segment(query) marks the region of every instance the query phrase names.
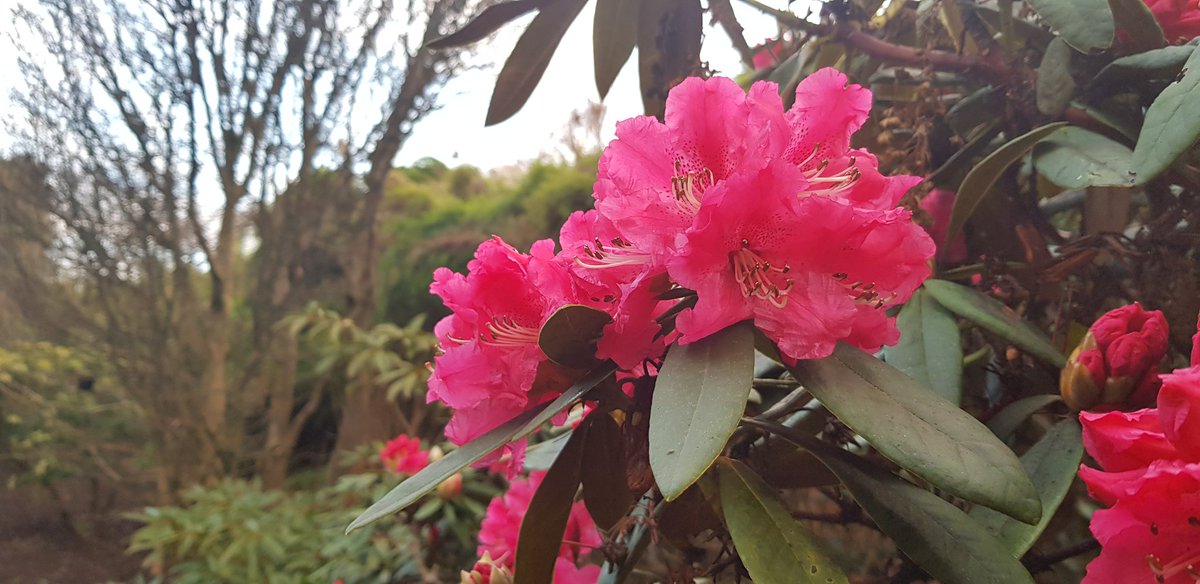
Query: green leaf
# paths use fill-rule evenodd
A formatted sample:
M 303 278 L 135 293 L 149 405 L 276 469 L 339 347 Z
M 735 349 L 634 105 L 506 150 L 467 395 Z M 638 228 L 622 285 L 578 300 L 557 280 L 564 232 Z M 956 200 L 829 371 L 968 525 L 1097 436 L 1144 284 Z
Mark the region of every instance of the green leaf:
M 547 470 L 553 463 L 563 448 L 570 437 L 573 431 L 570 431 L 531 446 L 527 449 L 525 459 L 525 468 L 532 470 Z
M 626 484 L 625 469 L 626 468 L 621 430 L 612 417 L 602 411 L 588 416 L 581 425 L 588 433 L 585 443 L 581 476 L 584 501 L 589 513 L 597 525 L 604 530 L 610 529 L 629 512 L 635 501 Z
M 541 78 L 565 32 L 586 3 L 586 0 L 556 0 L 543 7 L 530 23 L 511 52 L 498 76 L 485 120 L 485 126 L 494 125 L 507 119 L 517 112 L 526 102 Z
M 1030 4 L 1052 29 L 1060 34 L 1064 40 L 1079 51 L 1086 53 L 1107 49 L 1111 46 L 1115 33 L 1114 18 L 1108 4 L 1108 0 L 1028 0 Z
M 1200 47 L 1196 47 L 1184 65 L 1182 75 L 1159 95 L 1147 110 L 1144 123 L 1133 153 L 1132 165 L 1139 185 L 1157 177 L 1200 138 L 1200 100 L 1195 97 L 1200 94 Z
M 637 37 L 639 80 L 645 114 L 662 119 L 665 113 L 665 101 L 670 88 L 679 80 L 688 75 L 699 62 L 703 22 L 703 13 L 699 0 L 641 0 L 637 26 Z
M 1151 50 L 1161 48 L 1167 45 L 1162 29 L 1148 5 L 1142 0 L 1107 0 L 1118 28 L 1126 33 L 1128 47 L 1136 52 Z
M 507 23 L 538 7 L 542 2 L 531 0 L 512 0 L 491 5 L 487 7 L 463 26 L 453 33 L 443 36 L 428 43 L 428 47 L 434 49 L 442 49 L 467 45 L 481 40 Z
M 1034 160 L 1037 171 L 1058 186 L 1069 189 L 1080 189 L 1091 186 L 1132 186 L 1133 182 L 1130 172 L 1132 151 L 1124 145 L 1094 132 L 1076 127 L 1064 127 L 1053 133 L 1034 147 Z
M 1018 160 L 1046 135 L 1065 125 L 1061 122 L 1040 127 L 1005 144 L 983 160 L 970 171 L 960 185 L 951 216 L 946 237 L 943 244 L 947 245 L 955 239 L 971 215 L 1001 175 L 1010 165 Z
M 1130 81 L 1144 82 L 1150 80 L 1169 79 L 1176 76 L 1196 48 L 1191 45 L 1171 46 L 1118 58 L 1103 68 L 1091 83 L 1092 89 L 1098 89 L 1125 84 Z
M 979 421 L 892 367 L 856 348 L 840 342 L 833 354 L 823 359 L 798 361 L 792 369 L 795 378 L 844 423 L 863 437 L 885 457 L 950 494 L 984 505 L 1031 523 L 1040 518 L 1040 501 L 1016 456 Z
M 595 11 L 593 29 L 593 54 L 595 79 L 600 98 L 604 99 L 624 64 L 629 59 L 637 40 L 637 27 L 632 24 L 637 22 L 641 4 L 636 0 L 597 0 Z
M 995 535 L 1009 550 L 1015 558 L 1020 558 L 1029 550 L 1046 528 L 1064 499 L 1078 471 L 1083 452 L 1080 422 L 1072 417 L 1064 420 L 1055 425 L 1027 452 L 1021 457 L 1021 462 L 1041 497 L 1043 512 L 1042 517 L 1036 525 L 1024 524 L 982 506 L 971 509 L 970 516 Z
M 749 468 L 738 461 L 723 458 L 718 465 L 721 507 L 731 536 L 740 559 L 755 582 L 831 584 L 848 582 L 844 573 L 824 553 L 811 533 L 793 517 L 769 486 Z
M 675 499 L 705 472 L 724 448 L 742 415 L 751 390 L 754 367 L 753 328 L 744 321 L 688 345 L 676 345 L 670 348 L 662 365 L 652 399 L 649 422 L 649 451 L 650 465 L 661 492 L 668 501 Z
M 939 396 L 957 406 L 961 400 L 963 354 L 959 330 L 953 316 L 925 291 L 918 290 L 900 311 L 896 322 L 901 334 L 900 341 L 897 345 L 884 348 L 884 360 L 924 386 L 930 388 Z
M 1036 89 L 1036 99 L 1038 108 L 1041 113 L 1054 116 L 1062 114 L 1074 93 L 1076 84 L 1070 72 L 1070 67 L 1073 50 L 1061 37 L 1056 37 L 1048 46 L 1037 72 Z
M 585 368 L 595 363 L 595 346 L 605 326 L 612 322 L 612 318 L 603 311 L 583 305 L 572 304 L 561 307 L 552 314 L 542 326 L 538 338 L 538 344 L 544 354 L 551 360 L 564 366 L 576 368 Z
M 571 509 L 581 481 L 580 469 L 587 431 L 574 433 L 544 477 L 529 503 L 528 511 L 521 522 L 513 572 L 515 584 L 540 584 L 552 581 L 556 559 L 562 544 Z
M 573 385 L 561 396 L 546 407 L 525 412 L 487 433 L 461 446 L 398 485 L 351 522 L 346 531 L 350 532 L 403 509 L 434 489 L 443 481 L 471 464 L 510 442 L 525 437 L 609 376 L 615 369 L 615 365 L 608 363 L 591 372 Z
M 832 447 L 809 437 L 795 435 L 790 429 L 775 423 L 747 420 L 754 425 L 768 429 L 811 451 L 836 474 L 852 495 L 883 531 L 892 537 L 898 548 L 934 578 L 946 584 L 1032 584 L 1034 580 L 1017 559 L 1013 558 L 996 538 L 952 504 L 889 473 L 844 450 Z
M 943 280 L 927 280 L 924 287 L 942 306 L 988 331 L 1009 341 L 1019 348 L 1055 367 L 1060 368 L 1065 365 L 1065 357 L 1062 352 L 1049 342 L 1041 331 L 1027 322 L 1005 305 L 973 289 Z
M 1001 440 L 1007 440 L 1020 426 L 1027 419 L 1034 413 L 1053 403 L 1062 402 L 1061 397 L 1056 395 L 1044 394 L 1024 398 L 1007 405 L 990 419 L 987 423 L 988 428 Z

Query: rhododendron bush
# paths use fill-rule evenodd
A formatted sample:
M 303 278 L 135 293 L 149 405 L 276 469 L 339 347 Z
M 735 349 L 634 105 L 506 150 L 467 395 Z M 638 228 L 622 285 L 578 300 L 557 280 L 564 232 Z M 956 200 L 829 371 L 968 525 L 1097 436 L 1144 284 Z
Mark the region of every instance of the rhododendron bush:
M 1200 371 L 1185 367 L 1197 310 L 1194 263 L 1200 185 L 1195 142 L 1200 133 L 1200 7 L 1191 2 L 1040 0 L 1023 4 L 829 3 L 816 21 L 752 2 L 787 31 L 751 50 L 723 1 L 708 8 L 742 51 L 748 73 L 736 80 L 695 67 L 671 69 L 696 54 L 689 27 L 701 6 L 690 2 L 641 9 L 634 38 L 608 38 L 627 9 L 600 0 L 596 14 L 596 76 L 602 95 L 636 44 L 647 115 L 619 121 L 598 162 L 591 207 L 573 212 L 555 237 L 518 249 L 497 235 L 480 243 L 465 270 L 436 269 L 430 288 L 450 313 L 434 326 L 439 352 L 430 365 L 427 399 L 451 412 L 444 434 L 455 449 L 432 461 L 406 440 L 390 443 L 381 458 L 408 477 L 349 527 L 386 519 L 472 466 L 495 474 L 508 490 L 491 501 L 478 535 L 477 563 L 462 567 L 461 582 L 753 581 L 770 583 L 876 581 L 1181 583 L 1200 581 L 1200 413 Z M 498 77 L 488 122 L 501 121 L 520 108 L 542 75 L 547 27 L 566 28 L 583 4 L 565 0 L 540 9 Z M 432 44 L 466 45 L 525 11 L 513 1 Z M 896 33 L 917 18 L 939 32 Z M 688 34 L 654 36 L 666 22 Z M 857 537 L 876 538 L 868 554 Z

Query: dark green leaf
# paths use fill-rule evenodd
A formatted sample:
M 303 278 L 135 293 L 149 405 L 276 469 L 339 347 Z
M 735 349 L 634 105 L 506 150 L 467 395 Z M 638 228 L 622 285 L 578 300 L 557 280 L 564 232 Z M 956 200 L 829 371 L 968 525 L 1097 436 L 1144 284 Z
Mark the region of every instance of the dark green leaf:
M 836 474 L 852 495 L 884 532 L 891 536 L 900 550 L 936 579 L 946 584 L 1032 584 L 1034 580 L 1017 559 L 1013 558 L 997 539 L 955 506 L 931 493 L 921 489 L 846 451 L 825 444 L 808 437 L 789 435 L 790 429 L 773 423 L 755 421 L 754 424 L 785 436 L 813 452 Z
M 1069 189 L 1080 189 L 1091 186 L 1131 186 L 1133 182 L 1130 172 L 1132 151 L 1124 145 L 1094 132 L 1076 127 L 1064 127 L 1053 133 L 1034 147 L 1034 160 L 1037 171 L 1058 186 Z
M 1151 50 L 1164 47 L 1167 43 L 1163 31 L 1149 7 L 1141 0 L 1107 0 L 1119 30 L 1125 31 L 1129 48 L 1136 52 Z
M 984 124 L 996 124 L 995 114 L 996 108 L 1001 106 L 1000 98 L 995 89 L 989 86 L 979 89 L 960 100 L 948 110 L 945 117 L 946 121 L 959 136 L 967 138 L 975 134 L 975 130 Z
M 830 584 L 849 582 L 837 565 L 832 562 L 819 547 L 815 538 L 790 513 L 769 486 L 750 469 L 740 462 L 723 458 L 718 465 L 719 487 L 722 511 L 739 557 L 754 581 L 759 582 Z
M 635 502 L 627 487 L 625 477 L 625 458 L 623 454 L 623 443 L 620 429 L 612 417 L 603 412 L 597 412 L 585 419 L 581 426 L 587 430 L 581 474 L 584 501 L 590 515 L 600 528 L 606 530 L 611 529 L 616 522 L 626 515 Z
M 637 41 L 637 21 L 640 9 L 639 0 L 597 0 L 594 17 L 593 36 L 593 52 L 595 79 L 601 100 L 606 96 L 620 70 L 629 58 Z
M 928 280 L 923 287 L 944 307 L 990 332 L 1012 343 L 1019 348 L 1055 367 L 1062 368 L 1065 364 L 1065 356 L 1047 340 L 1041 331 L 1027 322 L 1005 305 L 973 289 L 943 280 Z
M 1021 457 L 1021 461 L 1041 497 L 1043 512 L 1041 520 L 1035 525 L 1025 524 L 986 508 L 978 507 L 971 510 L 970 515 L 999 539 L 1009 550 L 1015 558 L 1020 558 L 1030 549 L 1047 526 L 1066 495 L 1078 471 L 1083 452 L 1080 424 L 1075 418 L 1067 418 L 1050 429 L 1043 438 Z
M 1005 144 L 983 160 L 970 171 L 964 179 L 960 187 L 953 207 L 946 237 L 943 244 L 947 245 L 955 239 L 969 218 L 1000 176 L 1010 165 L 1018 160 L 1041 139 L 1066 123 L 1055 123 L 1040 127 Z
M 595 363 L 595 345 L 606 325 L 612 322 L 612 318 L 603 311 L 583 305 L 573 304 L 561 307 L 552 314 L 543 325 L 539 333 L 538 344 L 544 354 L 551 360 L 564 366 L 576 368 L 585 368 Z
M 536 8 L 541 2 L 533 0 L 514 0 L 490 5 L 455 32 L 429 42 L 428 46 L 433 49 L 442 49 L 467 45 L 481 40 L 507 23 Z
M 552 464 L 565 445 L 572 432 L 567 432 L 550 439 L 531 446 L 527 450 L 525 458 L 525 468 L 532 470 L 547 470 Z
M 1076 84 L 1070 72 L 1070 67 L 1073 50 L 1061 37 L 1056 37 L 1048 46 L 1037 73 L 1036 98 L 1038 109 L 1045 115 L 1058 116 L 1065 110 L 1075 92 Z
M 517 112 L 526 102 L 541 78 L 565 32 L 586 3 L 586 0 L 556 0 L 543 7 L 522 35 L 507 59 L 498 76 L 485 121 L 488 126 L 504 121 Z
M 1112 86 L 1114 87 L 1130 81 L 1142 81 L 1174 78 L 1194 51 L 1195 46 L 1172 46 L 1118 58 L 1103 68 L 1092 81 L 1092 88 L 1099 90 Z
M 840 342 L 833 354 L 824 359 L 798 361 L 792 369 L 795 377 L 844 423 L 867 440 L 880 453 L 897 464 L 949 493 L 992 508 L 1031 523 L 1040 518 L 1040 504 L 1038 496 L 1015 455 L 980 422 L 890 366 L 858 349 Z
M 645 114 L 661 118 L 665 113 L 665 102 L 669 89 L 690 73 L 699 63 L 703 16 L 699 0 L 642 0 L 637 25 L 637 42 L 640 86 Z
M 834 485 L 838 482 L 828 469 L 806 450 L 798 449 L 788 441 L 776 439 L 768 441 L 761 446 L 756 445 L 747 460 L 759 473 L 762 478 L 775 488 L 792 489 Z M 821 426 L 824 426 L 825 416 L 818 417 Z
M 615 371 L 615 365 L 607 363 L 589 373 L 569 388 L 561 396 L 546 407 L 525 412 L 491 431 L 461 446 L 398 485 L 377 501 L 352 522 L 347 528 L 349 532 L 403 509 L 437 487 L 443 481 L 464 468 L 510 442 L 525 437 L 566 407 L 573 403 Z
M 705 472 L 724 448 L 743 413 L 752 386 L 754 361 L 753 328 L 747 323 L 739 323 L 693 343 L 670 347 L 660 371 L 651 404 L 649 433 L 650 465 L 661 492 L 668 501 L 677 497 Z
M 918 290 L 901 310 L 897 318 L 897 325 L 901 333 L 900 343 L 884 349 L 884 358 L 886 362 L 933 391 L 942 398 L 956 405 L 960 402 L 962 390 L 962 370 L 963 354 L 959 330 L 953 316 L 925 291 Z
M 515 584 L 540 584 L 552 581 L 555 566 L 572 506 L 581 481 L 580 470 L 583 455 L 586 432 L 575 432 L 546 474 L 529 503 L 528 511 L 521 522 L 513 572 Z
M 1065 41 L 1080 51 L 1086 53 L 1107 49 L 1112 43 L 1115 32 L 1114 19 L 1107 0 L 1029 0 L 1030 4 L 1052 29 L 1060 34 Z
M 1164 89 L 1147 110 L 1144 123 L 1133 154 L 1132 164 L 1139 184 L 1157 177 L 1200 138 L 1200 91 L 1200 46 L 1193 50 L 1183 68 L 1183 72 L 1179 79 Z
M 1018 400 L 1006 406 L 992 417 L 986 424 L 999 439 L 1006 440 L 1033 414 L 1051 404 L 1061 402 L 1061 398 L 1056 395 L 1045 394 L 1032 396 Z

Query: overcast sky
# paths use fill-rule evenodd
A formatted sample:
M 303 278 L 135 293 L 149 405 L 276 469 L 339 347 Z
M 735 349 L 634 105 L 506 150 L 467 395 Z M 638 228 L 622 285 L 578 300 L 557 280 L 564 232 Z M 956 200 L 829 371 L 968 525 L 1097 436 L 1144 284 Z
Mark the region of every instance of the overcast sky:
M 486 129 L 483 124 L 496 74 L 531 16 L 509 25 L 492 40 L 478 47 L 472 60 L 475 67 L 453 79 L 442 92 L 439 101 L 441 107 L 419 123 L 397 159 L 397 164 L 404 165 L 426 156 L 438 158 L 449 164 L 471 164 L 488 170 L 536 158 L 543 153 L 554 151 L 559 142 L 558 138 L 572 113 L 599 99 L 593 78 L 591 51 L 593 2 L 589 2 L 567 33 L 555 54 L 541 82 L 522 111 L 503 123 Z M 616 121 L 641 114 L 635 54 L 622 71 L 604 104 L 607 109 L 602 139 L 610 140 Z M 0 109 L 6 118 L 11 114 L 9 94 L 21 81 L 10 36 L 12 24 L 7 11 L 15 0 L 0 0 L 4 16 L 0 21 Z M 702 56 L 714 70 L 732 76 L 742 72 L 738 57 L 722 30 L 707 27 Z M 745 29 L 748 42 L 753 45 L 776 34 L 774 20 L 736 1 L 733 7 Z M 7 146 L 7 139 L 0 139 L 0 146 Z

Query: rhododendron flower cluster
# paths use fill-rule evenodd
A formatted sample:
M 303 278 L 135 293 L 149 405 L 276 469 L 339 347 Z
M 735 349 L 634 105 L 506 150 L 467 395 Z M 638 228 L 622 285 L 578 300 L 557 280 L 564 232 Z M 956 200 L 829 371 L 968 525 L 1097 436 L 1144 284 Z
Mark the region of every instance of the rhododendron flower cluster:
M 1086 449 L 1103 470 L 1082 466 L 1079 473 L 1093 498 L 1109 507 L 1094 513 L 1090 527 L 1103 548 L 1099 557 L 1088 565 L 1086 584 L 1193 584 L 1200 579 L 1200 360 L 1194 354 L 1191 367 L 1160 376 L 1162 384 L 1157 397 L 1157 407 L 1130 412 L 1080 413 Z
M 546 471 L 534 471 L 526 478 L 513 481 L 505 494 L 493 499 L 488 506 L 479 535 L 478 555 L 489 560 L 489 571 L 499 567 L 510 573 L 514 567 L 517 544 L 521 523 L 528 512 L 531 499 L 545 476 Z M 599 532 L 581 500 L 572 506 L 555 567 L 553 583 L 558 584 L 594 584 L 600 574 L 600 565 L 585 561 L 592 550 L 603 543 Z
M 1162 29 L 1167 42 L 1171 44 L 1183 44 L 1200 35 L 1200 0 L 1144 0 Z
M 379 453 L 379 457 L 384 466 L 393 471 L 409 475 L 416 474 L 430 463 L 430 454 L 428 450 L 421 449 L 420 439 L 406 435 L 400 435 L 386 443 Z
M 898 340 L 898 330 L 885 309 L 905 301 L 929 274 L 934 242 L 897 203 L 918 177 L 883 177 L 873 154 L 850 146 L 850 137 L 868 118 L 872 95 L 832 68 L 811 75 L 798 85 L 794 107 L 785 110 L 776 84 L 759 81 L 747 93 L 729 78 L 689 78 L 669 92 L 664 123 L 647 116 L 622 121 L 600 159 L 594 191 L 595 209 L 573 214 L 560 231 L 560 252 L 550 240 L 537 241 L 526 255 L 496 237 L 480 245 L 465 274 L 437 269 L 431 288 L 452 312 L 435 329 L 441 351 L 435 362 L 427 397 L 455 410 L 445 433 L 459 445 L 560 394 L 572 373 L 548 363 L 537 342 L 540 329 L 556 310 L 571 303 L 606 311 L 612 318 L 597 343 L 597 358 L 612 360 L 620 369 L 651 366 L 671 342 L 693 343 L 740 321 L 751 320 L 790 360 L 827 357 L 839 340 L 873 351 Z M 519 469 L 523 448 L 519 443 L 485 461 L 504 463 L 509 473 Z M 689 294 L 689 305 L 671 319 L 663 313 Z

